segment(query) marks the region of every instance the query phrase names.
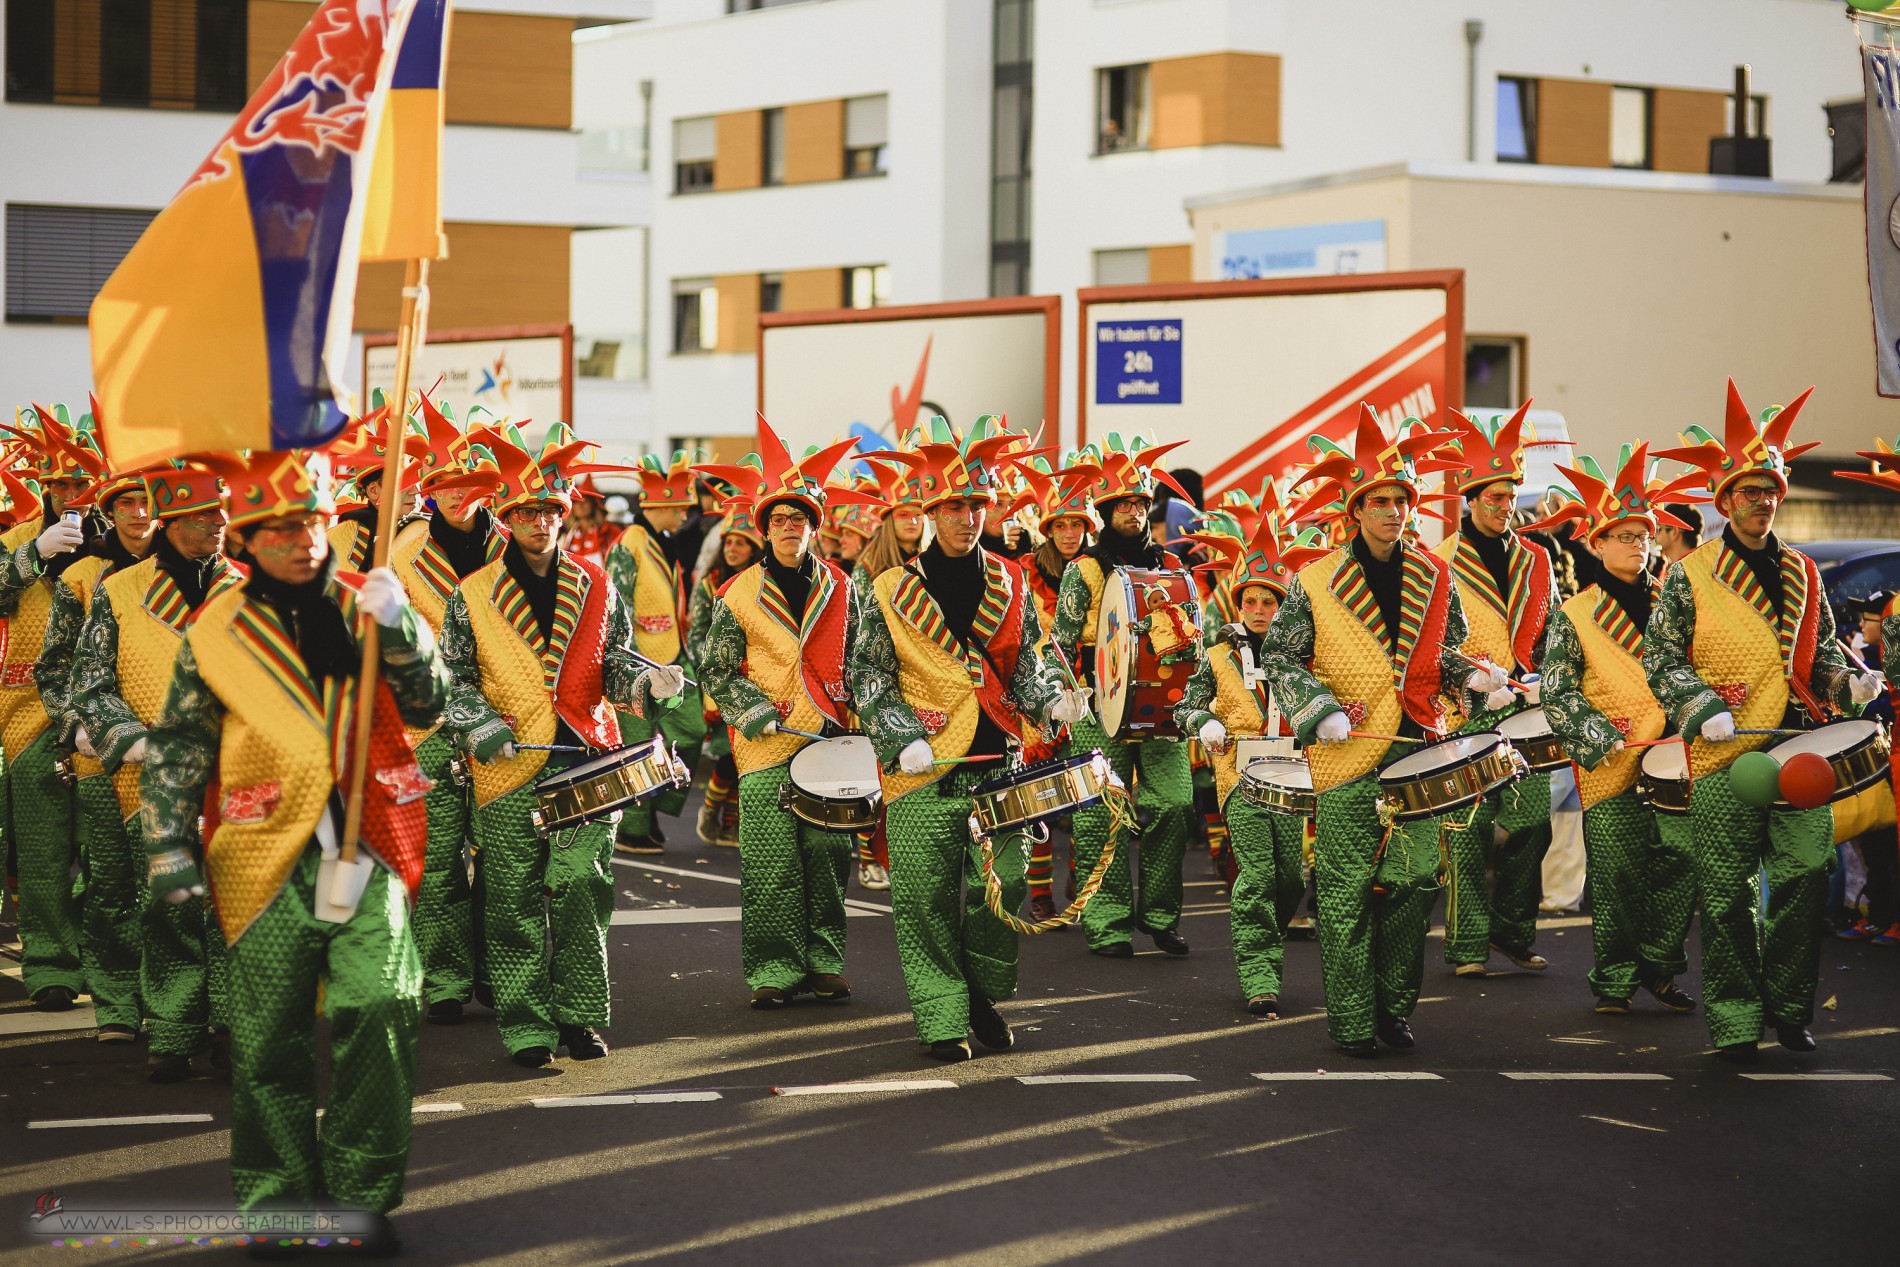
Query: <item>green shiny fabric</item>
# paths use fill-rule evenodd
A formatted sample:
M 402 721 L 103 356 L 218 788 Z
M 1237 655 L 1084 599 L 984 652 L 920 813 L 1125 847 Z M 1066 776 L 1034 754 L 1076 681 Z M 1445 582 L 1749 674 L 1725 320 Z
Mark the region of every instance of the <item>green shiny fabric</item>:
M 416 749 L 416 761 L 434 786 L 425 795 L 428 839 L 415 916 L 416 939 L 424 971 L 424 1004 L 450 1000 L 466 1002 L 472 997 L 479 955 L 473 895 L 469 877 L 470 790 L 456 783 L 450 768 L 455 749 L 446 731 L 437 730 Z
M 1296 914 L 1305 889 L 1302 862 L 1304 820 L 1287 815 L 1270 813 L 1232 794 L 1226 804 L 1226 818 L 1238 871 L 1230 897 L 1230 928 L 1236 967 L 1244 997 L 1280 994 L 1286 925 Z
M 1687 838 L 1693 833 L 1686 819 L 1655 815 L 1630 789 L 1584 810 L 1583 822 L 1595 961 L 1588 980 L 1598 998 L 1628 999 L 1639 986 L 1675 976 L 1687 968 L 1684 945 L 1695 902 L 1694 871 Z
M 135 842 L 128 830 L 111 777 L 100 775 L 80 780 L 75 790 L 79 849 L 86 878 L 81 947 L 83 970 L 94 1003 L 96 1024 L 140 1027 L 141 915 L 145 898 L 146 855 L 142 843 Z
M 843 973 L 846 941 L 845 893 L 855 851 L 852 836 L 818 830 L 779 806 L 780 791 L 789 776 L 786 765 L 746 773 L 738 779 L 742 917 L 741 938 L 742 967 L 748 987 L 792 990 L 814 973 Z
M 1093 714 L 1072 725 L 1066 755 L 1075 755 L 1099 748 L 1150 820 L 1137 839 L 1127 827 L 1117 839 L 1115 857 L 1081 921 L 1090 949 L 1131 940 L 1135 931 L 1150 933 L 1174 929 L 1179 922 L 1183 897 L 1182 868 L 1194 821 L 1192 774 L 1184 743 L 1160 739 L 1126 742 L 1108 740 Z M 1091 874 L 1107 842 L 1112 815 L 1105 804 L 1075 811 L 1073 831 L 1074 864 L 1078 878 Z M 1139 869 L 1139 893 L 1134 890 L 1135 868 Z
M 87 990 L 82 961 L 83 885 L 75 865 L 78 859 L 74 789 L 54 775 L 54 738 L 49 728 L 8 763 L 10 828 L 17 856 L 19 934 L 22 945 L 23 983 L 29 997 L 53 986 L 63 986 L 78 994 Z

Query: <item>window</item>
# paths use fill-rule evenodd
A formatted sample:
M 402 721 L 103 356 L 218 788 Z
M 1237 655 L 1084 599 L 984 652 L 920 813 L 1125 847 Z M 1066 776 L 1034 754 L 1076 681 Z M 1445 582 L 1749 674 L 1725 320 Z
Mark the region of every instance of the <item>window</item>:
M 1031 153 L 1034 68 L 1034 0 L 995 0 L 993 12 L 992 123 L 990 264 L 990 293 L 996 297 L 1026 294 L 1030 283 Z
M 1611 160 L 1613 168 L 1646 169 L 1651 168 L 1651 91 L 1645 88 L 1617 86 L 1612 90 L 1612 111 Z
M 846 306 L 855 309 L 866 309 L 887 306 L 890 296 L 889 268 L 885 265 L 849 267 L 843 270 L 843 294 Z
M 1094 251 L 1094 285 L 1109 286 L 1146 284 L 1149 280 L 1149 252 L 1146 247 L 1139 248 L 1100 250 Z
M 673 288 L 673 310 L 674 314 L 673 351 L 677 354 L 692 354 L 715 351 L 718 339 L 718 291 L 711 278 L 675 280 Z
M 646 310 L 649 300 L 646 281 L 646 229 L 638 228 L 576 229 L 571 234 L 569 270 L 570 284 L 569 314 L 575 330 L 574 343 L 578 375 L 588 378 L 634 381 L 646 377 Z
M 845 106 L 845 154 L 844 175 L 848 178 L 882 175 L 886 173 L 885 158 L 888 128 L 888 97 L 883 95 L 847 99 Z
M 785 111 L 781 108 L 771 108 L 761 111 L 761 184 L 767 186 L 783 185 L 785 178 L 786 156 Z
M 1106 154 L 1126 150 L 1147 148 L 1149 141 L 1150 108 L 1149 101 L 1149 66 L 1142 64 L 1098 70 L 1098 123 L 1097 154 Z
M 1866 136 L 1864 100 L 1855 99 L 1850 101 L 1829 103 L 1825 106 L 1832 157 L 1830 183 L 1859 183 L 1865 179 Z
M 1500 77 L 1497 81 L 1496 122 L 1496 157 L 1499 162 L 1536 162 L 1535 135 L 1536 126 L 1535 115 L 1536 97 L 1534 79 Z
M 1518 337 L 1475 335 L 1466 338 L 1465 377 L 1465 408 L 1515 409 L 1523 400 L 1522 370 L 1524 358 L 1524 340 Z
M 6 99 L 13 102 L 238 111 L 249 96 L 247 0 L 197 0 L 196 7 L 143 0 L 6 0 Z
M 764 313 L 781 311 L 782 301 L 783 275 L 775 273 L 761 275 L 759 289 L 759 312 Z
M 683 194 L 705 191 L 713 188 L 717 130 L 716 120 L 712 115 L 674 120 L 674 138 L 675 194 Z
M 157 213 L 145 210 L 8 203 L 5 207 L 5 321 L 31 323 L 83 323 L 99 290 Z

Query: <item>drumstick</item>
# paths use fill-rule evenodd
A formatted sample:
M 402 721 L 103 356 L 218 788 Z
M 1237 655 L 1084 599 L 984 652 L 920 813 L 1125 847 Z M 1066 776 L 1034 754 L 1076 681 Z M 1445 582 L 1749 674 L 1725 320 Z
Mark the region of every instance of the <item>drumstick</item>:
M 1071 689 L 1079 689 L 1079 683 L 1074 671 L 1062 649 L 1059 643 L 1052 638 L 1050 645 L 1066 675 Z
M 1738 735 L 1761 735 L 1765 736 L 1780 735 L 1797 735 L 1809 732 L 1796 728 L 1743 729 L 1739 727 L 1734 733 Z
M 1410 743 L 1416 744 L 1429 742 L 1425 739 L 1354 730 L 1349 732 L 1349 738 L 1380 740 L 1389 742 Z
M 781 724 L 778 728 L 778 733 L 798 736 L 820 741 L 826 739 L 824 735 L 792 728 Z
M 1472 666 L 1482 669 L 1492 669 L 1501 667 L 1489 662 L 1480 660 L 1464 653 L 1460 650 L 1454 650 L 1454 654 Z M 1528 691 L 1528 687 L 1523 683 L 1507 676 L 1505 680 L 1508 686 L 1519 691 Z
M 1005 759 L 1005 754 L 982 754 L 978 755 L 968 755 L 957 758 L 944 758 L 935 760 L 932 765 L 949 765 L 1001 760 Z
M 651 668 L 664 668 L 677 666 L 665 665 L 635 652 L 630 651 L 632 658 L 637 662 Z M 684 685 L 698 690 L 698 683 L 691 678 L 684 678 Z
M 585 753 L 593 751 L 585 746 L 565 745 L 559 745 L 515 744 L 516 751 L 538 751 L 558 753 Z

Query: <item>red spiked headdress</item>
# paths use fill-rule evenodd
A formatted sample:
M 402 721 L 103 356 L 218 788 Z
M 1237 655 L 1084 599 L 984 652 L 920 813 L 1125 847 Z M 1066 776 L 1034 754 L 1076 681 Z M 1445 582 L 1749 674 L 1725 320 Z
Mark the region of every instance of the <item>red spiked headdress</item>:
M 1814 388 L 1808 388 L 1785 407 L 1772 406 L 1762 411 L 1759 431 L 1732 378 L 1728 379 L 1724 435 L 1720 440 L 1699 425 L 1692 425 L 1684 431 L 1685 447 L 1658 450 L 1657 456 L 1677 460 L 1700 469 L 1711 495 L 1718 498 L 1733 482 L 1748 474 L 1765 473 L 1775 480 L 1784 494 L 1787 489 L 1787 462 L 1817 446 L 1816 442 L 1788 447 L 1787 441 L 1791 428 Z
M 1307 564 L 1330 552 L 1320 531 L 1308 528 L 1296 538 L 1282 529 L 1277 515 L 1261 514 L 1249 538 L 1244 541 L 1220 532 L 1190 532 L 1185 536 L 1208 547 L 1222 557 L 1194 569 L 1212 573 L 1217 584 L 1237 602 L 1241 591 L 1250 585 L 1263 585 L 1284 599 L 1291 576 Z
M 1464 469 L 1447 475 L 1447 487 L 1462 495 L 1468 494 L 1488 483 L 1507 480 L 1520 485 L 1525 481 L 1525 450 L 1532 445 L 1569 443 L 1564 441 L 1541 441 L 1525 436 L 1526 417 L 1533 401 L 1528 399 L 1508 417 L 1499 421 L 1494 432 L 1489 432 L 1479 423 L 1457 409 L 1447 409 L 1449 429 L 1456 435 Z
M 1320 456 L 1295 483 L 1295 487 L 1312 483 L 1319 485 L 1292 516 L 1297 522 L 1337 499 L 1348 517 L 1355 503 L 1373 488 L 1385 485 L 1401 485 L 1417 500 L 1420 475 L 1462 468 L 1465 462 L 1454 456 L 1441 456 L 1446 447 L 1458 438 L 1455 432 L 1431 430 L 1416 417 L 1401 420 L 1396 438 L 1388 438 L 1373 406 L 1365 402 L 1358 422 L 1354 450 L 1350 452 L 1319 435 L 1309 438 L 1309 447 Z
M 855 453 L 857 438 L 840 441 L 821 449 L 814 446 L 796 461 L 762 414 L 758 416 L 761 449 L 738 464 L 704 463 L 692 467 L 695 472 L 732 485 L 740 494 L 752 496 L 755 516 L 762 523 L 772 503 L 789 500 L 806 510 L 815 526 L 824 524 L 826 501 L 880 504 L 879 496 L 854 488 L 828 487 L 826 482 L 841 460 Z
M 1653 532 L 1659 523 L 1685 529 L 1690 527 L 1660 507 L 1664 501 L 1691 502 L 1707 501 L 1701 475 L 1692 473 L 1667 482 L 1653 477 L 1654 460 L 1648 455 L 1646 443 L 1638 446 L 1624 445 L 1618 455 L 1616 476 L 1612 480 L 1590 456 L 1580 457 L 1577 469 L 1561 466 L 1557 468 L 1570 482 L 1579 496 L 1569 498 L 1544 518 L 1527 526 L 1526 531 L 1552 529 L 1568 521 L 1575 535 L 1591 543 L 1619 522 L 1641 520 Z M 1560 495 L 1568 496 L 1567 490 L 1553 489 Z

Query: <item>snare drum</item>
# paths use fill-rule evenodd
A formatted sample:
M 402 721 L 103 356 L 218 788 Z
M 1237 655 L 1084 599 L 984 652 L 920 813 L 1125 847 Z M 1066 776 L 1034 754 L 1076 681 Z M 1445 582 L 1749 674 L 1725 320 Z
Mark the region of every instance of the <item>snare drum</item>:
M 1551 728 L 1543 707 L 1534 707 L 1511 715 L 1498 724 L 1497 730 L 1523 758 L 1531 771 L 1540 772 L 1559 770 L 1570 765 L 1570 758 Z
M 780 807 L 813 826 L 830 831 L 853 832 L 875 828 L 883 799 L 878 764 L 870 739 L 861 734 L 849 734 L 812 742 L 793 755 L 780 796 Z
M 673 787 L 684 787 L 691 781 L 691 773 L 677 758 L 662 735 L 645 743 L 624 747 L 583 760 L 566 769 L 538 780 L 534 785 L 535 807 L 530 810 L 530 821 L 539 835 L 546 837 L 563 828 L 576 827 L 608 817 L 625 807 Z
M 1830 802 L 1841 801 L 1889 778 L 1890 745 L 1884 729 L 1877 721 L 1849 720 L 1827 725 L 1772 745 L 1766 751 L 1780 762 L 1800 753 L 1815 753 L 1826 759 L 1833 770 L 1836 787 Z M 1784 811 L 1794 809 L 1787 801 L 1777 799 L 1769 808 Z
M 1311 771 L 1306 758 L 1297 756 L 1266 755 L 1257 757 L 1240 768 L 1240 778 L 1236 789 L 1246 802 L 1270 813 L 1306 818 L 1316 815 L 1317 799 L 1313 787 Z
M 1689 775 L 1685 745 L 1677 741 L 1650 746 L 1643 754 L 1635 787 L 1638 799 L 1656 813 L 1684 817 L 1690 812 L 1691 781 Z
M 1392 822 L 1401 823 L 1442 815 L 1474 804 L 1524 771 L 1510 743 L 1496 732 L 1472 732 L 1425 747 L 1391 764 L 1378 774 L 1383 814 Z
M 981 831 L 987 834 L 1100 803 L 1108 787 L 1119 782 L 1099 749 L 1082 755 L 1038 763 L 982 781 L 971 789 L 972 809 Z
M 1172 713 L 1183 697 L 1193 664 L 1164 664 L 1151 636 L 1153 620 L 1168 620 L 1167 609 L 1198 601 L 1193 582 L 1187 572 L 1143 569 L 1117 568 L 1105 578 L 1095 642 L 1095 677 L 1102 729 L 1110 739 L 1180 738 Z

